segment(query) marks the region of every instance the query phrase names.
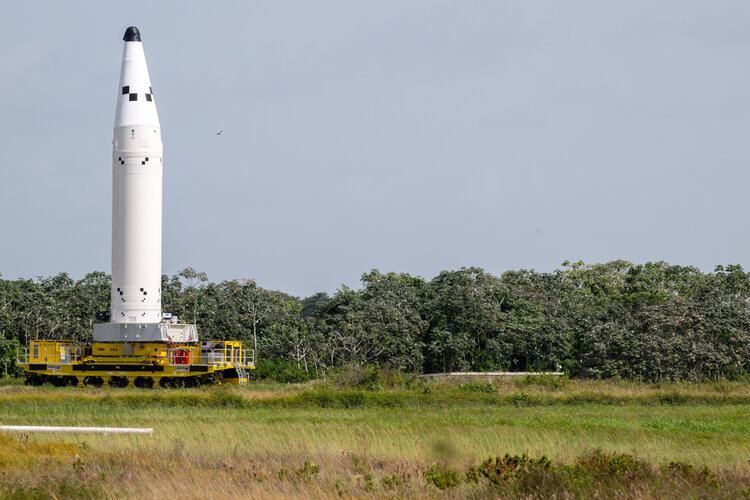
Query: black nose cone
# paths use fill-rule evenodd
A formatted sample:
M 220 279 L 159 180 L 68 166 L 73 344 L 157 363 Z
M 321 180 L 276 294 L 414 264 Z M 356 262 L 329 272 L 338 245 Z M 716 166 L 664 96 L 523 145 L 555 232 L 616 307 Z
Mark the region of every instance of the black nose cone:
M 132 41 L 140 42 L 141 40 L 140 33 L 137 27 L 132 26 L 128 27 L 124 35 L 123 40 L 127 42 L 134 42 Z

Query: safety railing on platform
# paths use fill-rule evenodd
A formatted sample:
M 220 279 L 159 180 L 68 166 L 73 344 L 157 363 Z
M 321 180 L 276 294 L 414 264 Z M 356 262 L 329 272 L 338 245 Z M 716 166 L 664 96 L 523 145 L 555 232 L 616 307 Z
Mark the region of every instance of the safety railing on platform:
M 254 356 L 254 350 L 250 349 L 243 350 L 237 349 L 219 349 L 221 350 L 207 351 L 202 352 L 202 358 L 205 364 L 216 366 L 230 367 L 233 366 L 254 366 L 255 359 Z
M 175 348 L 167 350 L 166 358 L 169 365 L 191 365 L 196 364 L 227 368 L 239 366 L 254 366 L 255 360 L 253 349 L 239 350 L 241 349 L 221 349 L 199 352 L 195 350 Z
M 200 356 L 195 356 L 195 353 L 190 349 L 174 348 L 176 349 L 168 349 L 166 356 L 169 365 L 183 365 L 200 364 Z
M 38 363 L 61 364 L 70 364 L 81 361 L 82 355 L 82 347 L 70 347 L 48 348 L 35 346 L 32 348 L 22 348 L 17 351 L 17 363 Z

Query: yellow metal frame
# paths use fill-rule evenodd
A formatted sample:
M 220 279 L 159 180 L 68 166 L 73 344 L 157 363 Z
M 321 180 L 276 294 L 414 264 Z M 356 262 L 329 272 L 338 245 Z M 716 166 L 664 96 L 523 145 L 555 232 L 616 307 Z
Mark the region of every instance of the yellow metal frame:
M 23 357 L 19 356 L 18 364 L 27 374 L 27 384 L 36 385 L 48 382 L 58 385 L 107 385 L 115 387 L 135 386 L 147 387 L 160 385 L 164 387 L 191 386 L 202 384 L 248 384 L 247 370 L 254 370 L 254 352 L 252 358 L 248 360 L 248 351 L 242 350 L 242 341 L 229 341 L 217 342 L 210 352 L 203 352 L 201 346 L 195 343 L 184 344 L 112 342 L 100 342 L 85 346 L 75 346 L 71 341 L 35 340 L 30 342 L 28 349 Z

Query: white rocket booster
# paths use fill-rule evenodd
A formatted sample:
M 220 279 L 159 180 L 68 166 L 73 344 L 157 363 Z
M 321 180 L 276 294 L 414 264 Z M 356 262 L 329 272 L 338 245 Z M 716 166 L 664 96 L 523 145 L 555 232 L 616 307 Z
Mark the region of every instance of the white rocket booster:
M 163 321 L 161 311 L 162 173 L 162 146 L 160 126 L 139 31 L 136 27 L 129 27 L 124 34 L 124 46 L 115 119 L 113 144 L 112 267 L 111 322 L 94 324 L 93 338 L 94 342 L 198 342 L 196 325 Z
M 160 126 L 140 34 L 136 27 L 129 27 L 124 34 L 124 46 L 114 127 L 113 150 L 113 190 L 111 323 L 157 323 L 161 321 L 162 182 L 162 146 Z

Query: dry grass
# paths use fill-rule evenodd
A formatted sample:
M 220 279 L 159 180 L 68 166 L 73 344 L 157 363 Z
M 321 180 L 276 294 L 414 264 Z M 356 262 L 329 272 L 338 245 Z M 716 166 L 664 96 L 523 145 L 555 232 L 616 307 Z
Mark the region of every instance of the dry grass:
M 739 497 L 750 493 L 750 404 L 741 402 L 750 397 L 750 386 L 735 383 L 654 385 L 571 381 L 558 388 L 521 381 L 508 381 L 488 387 L 448 383 L 375 393 L 335 390 L 313 384 L 288 387 L 265 385 L 246 388 L 164 391 L 0 387 L 0 423 L 11 425 L 98 425 L 154 427 L 154 436 L 0 436 L 0 494 L 13 498 L 154 498 L 158 497 L 211 498 L 246 497 L 276 498 L 383 497 L 410 498 L 444 497 L 509 498 L 545 497 L 563 492 L 581 498 L 620 492 L 630 498 Z M 549 469 L 533 468 L 497 485 L 486 478 L 466 483 L 465 472 L 485 459 L 506 454 L 550 457 L 554 465 Z M 596 448 L 612 453 L 628 453 L 641 461 L 637 472 L 609 475 L 575 465 Z M 424 478 L 425 471 L 435 463 L 456 473 L 460 483 L 442 490 Z M 707 465 L 715 476 L 665 473 L 661 468 L 674 461 L 693 464 L 695 471 Z M 582 399 L 600 402 L 575 403 Z

